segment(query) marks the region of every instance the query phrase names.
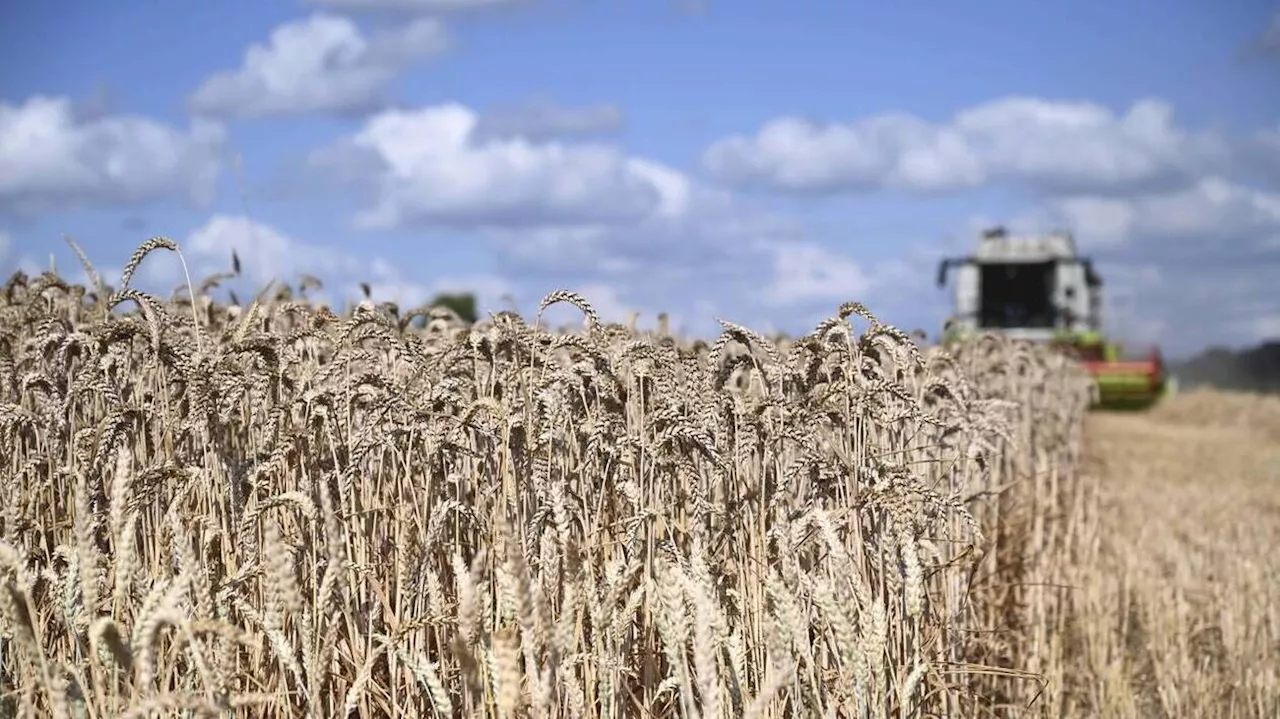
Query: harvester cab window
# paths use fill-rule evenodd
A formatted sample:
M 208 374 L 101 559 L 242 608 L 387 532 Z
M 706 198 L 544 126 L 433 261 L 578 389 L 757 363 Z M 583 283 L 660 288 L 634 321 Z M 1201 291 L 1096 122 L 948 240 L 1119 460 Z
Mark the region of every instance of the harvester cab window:
M 1053 262 L 1038 263 L 1005 263 L 981 265 L 980 284 L 980 325 L 987 328 L 1019 328 L 1023 327 L 1044 328 L 1054 327 L 1052 295 L 1055 266 Z

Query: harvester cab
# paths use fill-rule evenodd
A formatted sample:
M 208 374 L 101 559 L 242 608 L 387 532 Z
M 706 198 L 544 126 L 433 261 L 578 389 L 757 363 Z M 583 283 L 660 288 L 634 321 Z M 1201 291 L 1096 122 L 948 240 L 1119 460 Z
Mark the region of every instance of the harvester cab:
M 1162 397 L 1169 387 L 1159 348 L 1151 348 L 1143 357 L 1127 358 L 1122 347 L 1104 339 L 1102 282 L 1089 259 L 1078 255 L 1074 235 L 1064 232 L 1027 236 L 1011 236 L 1004 227 L 995 227 L 984 232 L 973 256 L 943 260 L 939 268 L 937 283 L 945 286 L 950 269 L 955 269 L 954 312 L 944 336 L 947 340 L 991 331 L 1014 338 L 1071 347 L 1097 380 L 1100 407 L 1147 407 Z

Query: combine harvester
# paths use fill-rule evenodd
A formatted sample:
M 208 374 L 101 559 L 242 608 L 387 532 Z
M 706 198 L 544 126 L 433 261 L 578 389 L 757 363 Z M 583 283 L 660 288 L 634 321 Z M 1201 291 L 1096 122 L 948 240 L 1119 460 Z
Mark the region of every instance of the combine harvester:
M 945 286 L 949 268 L 957 268 L 954 293 L 955 313 L 944 335 L 944 342 L 991 331 L 1014 338 L 1049 343 L 1072 350 L 1093 375 L 1098 386 L 1095 409 L 1146 409 L 1168 396 L 1176 389 L 1157 347 L 1148 348 L 1142 356 L 1128 356 L 1120 344 L 1106 339 L 1102 324 L 1103 285 L 1090 260 L 1077 254 L 1074 236 L 1068 233 L 1011 237 L 1003 227 L 985 230 L 974 256 L 944 260 L 939 268 L 938 286 Z

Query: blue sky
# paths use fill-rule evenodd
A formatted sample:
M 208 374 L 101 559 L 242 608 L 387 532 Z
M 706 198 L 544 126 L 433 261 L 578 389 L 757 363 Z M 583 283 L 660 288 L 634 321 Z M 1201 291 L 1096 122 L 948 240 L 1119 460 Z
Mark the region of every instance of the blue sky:
M 1210 344 L 1245 345 L 1280 336 L 1280 174 L 1280 8 L 1272 2 L 1112 2 L 862 3 L 699 0 L 315 0 L 197 3 L 126 0 L 61 4 L 19 0 L 6 5 L 0 32 L 0 271 L 47 268 L 50 254 L 68 276 L 79 272 L 60 237 L 73 235 L 108 274 L 151 234 L 173 237 L 198 274 L 224 269 L 234 246 L 244 261 L 247 286 L 308 272 L 324 279 L 330 300 L 347 299 L 367 280 L 379 298 L 418 303 L 440 290 L 473 289 L 494 310 L 510 298 L 526 312 L 554 288 L 578 289 L 614 319 L 635 308 L 644 323 L 663 310 L 692 332 L 713 332 L 715 316 L 763 328 L 803 332 L 845 300 L 859 300 L 904 328 L 936 331 L 949 308 L 949 294 L 931 285 L 938 257 L 966 252 L 983 226 L 1001 222 L 1026 233 L 1067 226 L 1096 258 L 1114 298 L 1114 332 L 1182 355 Z M 167 292 L 181 277 L 174 261 L 152 258 L 140 282 Z

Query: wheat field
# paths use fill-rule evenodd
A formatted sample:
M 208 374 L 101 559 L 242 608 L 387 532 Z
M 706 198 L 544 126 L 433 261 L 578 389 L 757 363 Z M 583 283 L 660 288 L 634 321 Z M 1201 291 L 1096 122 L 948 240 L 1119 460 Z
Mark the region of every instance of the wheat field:
M 0 715 L 23 717 L 785 717 L 1280 716 L 1280 481 L 1273 401 L 1210 412 L 1232 398 L 1194 394 L 1147 417 L 1089 415 L 1090 380 L 1072 361 L 1045 348 L 990 338 L 943 348 L 925 348 L 852 302 L 801 338 L 766 337 L 729 321 L 710 343 L 600 321 L 586 297 L 554 291 L 529 319 L 506 311 L 469 327 L 445 310 L 364 303 L 341 316 L 285 287 L 241 307 L 214 298 L 232 269 L 162 298 L 131 287 L 133 275 L 151 252 L 180 252 L 173 241 L 157 237 L 138 248 L 113 289 L 85 261 L 87 282 L 15 274 L 0 292 Z M 557 304 L 577 307 L 582 325 L 551 329 L 541 315 Z

